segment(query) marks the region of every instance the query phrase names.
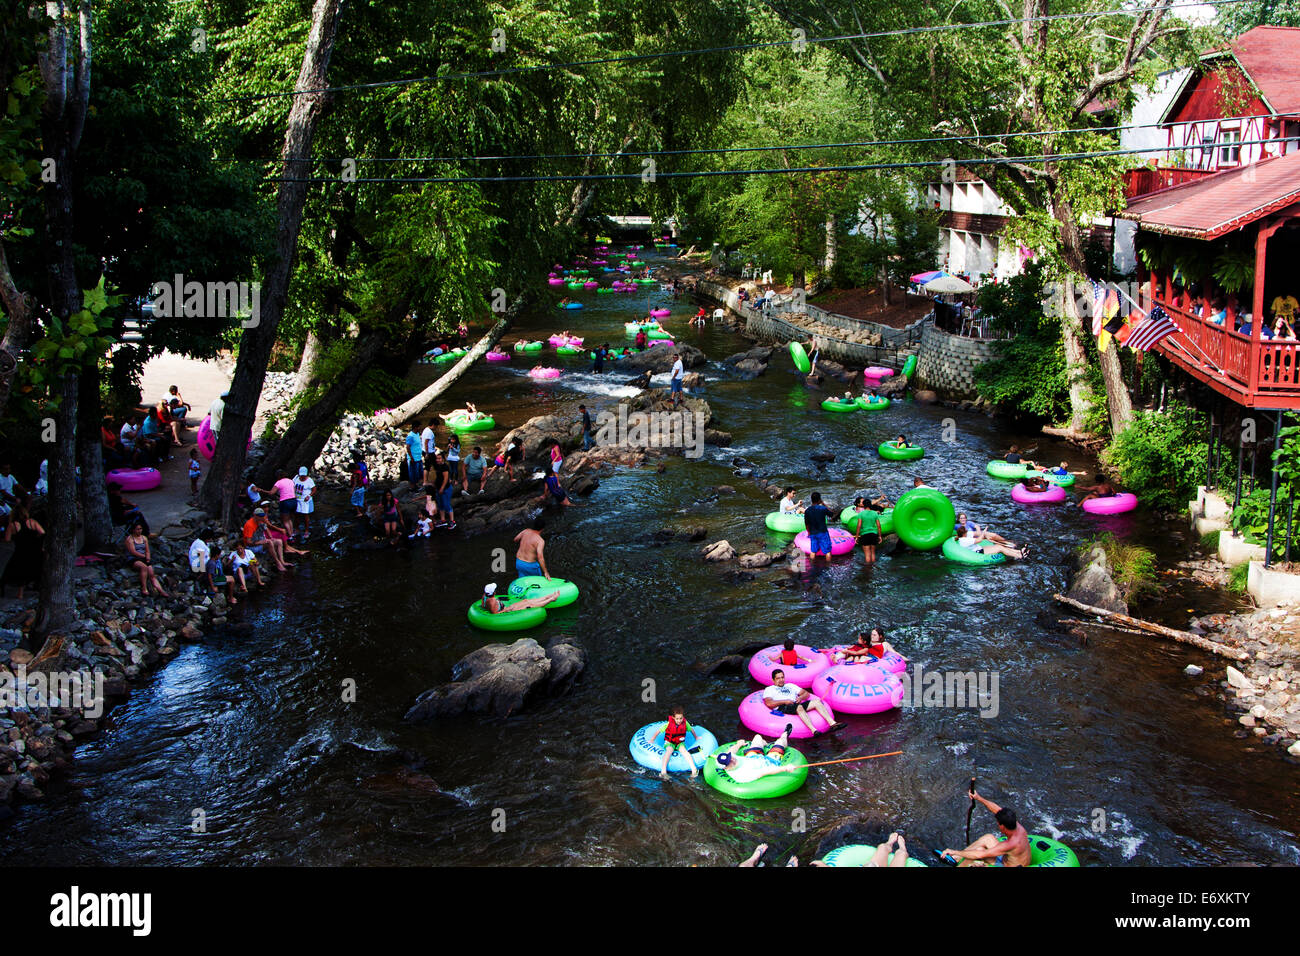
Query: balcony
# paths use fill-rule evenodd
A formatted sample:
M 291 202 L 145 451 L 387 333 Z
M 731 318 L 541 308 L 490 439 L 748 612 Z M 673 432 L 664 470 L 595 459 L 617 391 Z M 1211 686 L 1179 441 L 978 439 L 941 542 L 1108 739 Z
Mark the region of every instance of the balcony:
M 942 210 L 939 219 L 939 225 L 944 228 L 991 236 L 999 235 L 1005 226 L 1007 217 L 994 214 L 978 214 L 948 210 Z
M 1196 378 L 1244 407 L 1300 409 L 1300 341 L 1261 339 L 1257 344 L 1248 336 L 1204 320 L 1187 310 L 1185 298 L 1155 296 L 1154 301 L 1168 312 L 1182 332 L 1157 344 L 1155 349 Z M 1147 289 L 1139 304 L 1148 311 L 1153 301 Z
M 1201 179 L 1213 174 L 1213 170 L 1204 170 L 1181 167 L 1142 167 L 1125 171 L 1125 197 L 1130 200 L 1164 189 Z

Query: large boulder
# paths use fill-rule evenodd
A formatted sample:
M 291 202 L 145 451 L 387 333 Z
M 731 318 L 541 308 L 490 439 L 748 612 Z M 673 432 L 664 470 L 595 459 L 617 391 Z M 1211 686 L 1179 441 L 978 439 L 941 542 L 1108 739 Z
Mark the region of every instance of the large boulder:
M 687 344 L 679 343 L 673 346 L 656 346 L 618 360 L 607 367 L 622 372 L 642 372 L 661 373 L 670 372 L 679 354 L 686 368 L 695 368 L 705 364 L 706 358 L 702 350 Z
M 900 374 L 883 380 L 880 385 L 876 387 L 877 394 L 889 398 L 895 398 L 902 397 L 908 389 L 908 378 Z
M 533 638 L 520 638 L 512 644 L 487 645 L 465 656 L 453 667 L 453 681 L 421 693 L 403 719 L 412 722 L 471 713 L 505 717 L 521 709 L 534 693 L 559 693 L 568 689 L 585 668 L 586 656 L 582 649 L 559 637 L 544 649 Z
M 1085 604 L 1113 612 L 1128 613 L 1128 606 L 1120 589 L 1114 582 L 1104 550 L 1100 547 L 1095 547 L 1081 559 L 1081 568 L 1074 577 L 1067 592 L 1067 597 Z

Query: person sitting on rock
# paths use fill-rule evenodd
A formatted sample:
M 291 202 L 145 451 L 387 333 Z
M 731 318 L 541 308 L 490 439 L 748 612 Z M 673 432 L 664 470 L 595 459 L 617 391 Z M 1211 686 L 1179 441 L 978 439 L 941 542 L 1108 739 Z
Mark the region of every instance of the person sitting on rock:
M 498 586 L 494 583 L 490 583 L 485 586 L 481 603 L 484 609 L 493 614 L 545 606 L 550 604 L 557 600 L 560 594 L 558 589 L 544 596 L 519 600 L 503 605 L 499 599 L 494 596 Z

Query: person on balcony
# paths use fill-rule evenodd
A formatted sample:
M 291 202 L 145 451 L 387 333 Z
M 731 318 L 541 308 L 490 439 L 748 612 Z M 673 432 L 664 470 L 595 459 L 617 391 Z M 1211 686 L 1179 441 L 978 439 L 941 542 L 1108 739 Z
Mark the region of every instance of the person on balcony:
M 1212 307 L 1212 311 L 1208 318 L 1210 323 L 1222 326 L 1225 325 L 1227 316 L 1226 303 L 1222 297 L 1217 297 L 1213 300 Z
M 1272 332 L 1272 336 L 1275 338 L 1295 341 L 1297 337 L 1293 325 L 1287 319 L 1280 315 L 1276 317 Z M 1262 328 L 1261 332 L 1266 331 L 1266 326 Z

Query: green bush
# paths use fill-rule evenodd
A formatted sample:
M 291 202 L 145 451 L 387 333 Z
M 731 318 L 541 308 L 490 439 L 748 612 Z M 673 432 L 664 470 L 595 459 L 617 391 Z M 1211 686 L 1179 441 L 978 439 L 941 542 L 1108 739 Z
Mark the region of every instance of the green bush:
M 1130 601 L 1144 593 L 1158 590 L 1157 561 L 1155 554 L 1149 549 L 1119 540 L 1113 534 L 1106 532 L 1082 543 L 1077 548 L 1077 553 L 1082 557 L 1099 546 L 1106 555 L 1113 579 L 1126 601 Z
M 1221 532 L 1216 530 L 1201 536 L 1200 543 L 1202 548 L 1208 551 L 1217 552 Z
M 1121 482 L 1151 507 L 1178 508 L 1192 498 L 1198 485 L 1206 474 L 1208 447 L 1205 440 L 1209 423 L 1206 416 L 1174 401 L 1165 412 L 1139 412 L 1132 423 L 1114 438 L 1102 456 L 1102 461 L 1117 473 Z
M 1231 520 L 1233 529 L 1249 543 L 1265 546 L 1267 539 L 1268 517 L 1270 494 L 1270 487 L 1261 487 L 1242 497 L 1233 510 Z M 1287 529 L 1287 512 L 1283 489 L 1279 487 L 1278 497 L 1275 505 L 1273 543 L 1272 552 L 1275 557 L 1283 557 L 1285 553 Z M 1300 547 L 1300 508 L 1293 518 L 1292 531 L 1293 552 Z

